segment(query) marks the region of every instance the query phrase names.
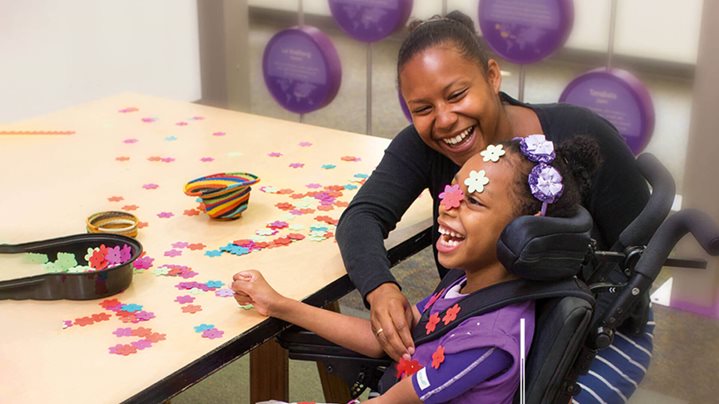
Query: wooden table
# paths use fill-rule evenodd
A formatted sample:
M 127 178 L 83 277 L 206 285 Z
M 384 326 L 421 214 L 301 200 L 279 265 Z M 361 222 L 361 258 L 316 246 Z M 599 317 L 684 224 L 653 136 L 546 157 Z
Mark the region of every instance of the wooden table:
M 169 398 L 277 334 L 286 324 L 238 307 L 233 298 L 219 296 L 213 291 L 189 293 L 176 287 L 181 282 L 218 280 L 227 288 L 235 271 L 256 268 L 283 294 L 318 305 L 341 296 L 351 288 L 334 237 L 318 242 L 307 238 L 284 246 L 237 256 L 225 252 L 216 258 L 206 255 L 234 240 L 256 237 L 273 221 L 286 221 L 296 233 L 309 235 L 311 226 L 325 226 L 330 233 L 335 227 L 317 221 L 318 215 L 339 218 L 343 203 L 350 201 L 363 174 L 371 174 L 389 140 L 136 94 L 122 94 L 23 122 L 0 126 L 0 131 L 75 131 L 70 135 L 0 135 L 0 186 L 4 193 L 0 215 L 0 243 L 19 243 L 85 232 L 85 218 L 95 211 L 128 210 L 146 224 L 137 237 L 154 261 L 152 268 L 136 272 L 131 287 L 115 297 L 124 304 L 137 304 L 155 315 L 151 320 L 126 325 L 116 316 L 81 327 L 75 320 L 106 311 L 98 301 L 0 301 L 0 400 L 16 403 L 39 402 L 118 402 L 126 400 L 159 401 Z M 207 174 L 235 171 L 252 172 L 262 179 L 253 189 L 248 209 L 239 220 L 222 222 L 209 219 L 204 213 L 193 214 L 198 202 L 182 193 L 185 182 Z M 295 201 L 290 195 L 316 190 L 308 186 L 348 185 L 331 210 L 317 210 L 319 203 L 304 203 L 313 213 L 293 214 L 277 206 Z M 431 215 L 429 197 L 423 195 L 409 211 L 387 244 L 392 247 L 428 226 Z M 166 338 L 127 356 L 109 352 L 112 346 L 134 342 L 138 337 L 116 336 L 118 328 L 146 327 Z M 197 275 L 190 279 L 154 274 L 163 265 L 189 266 Z M 205 338 L 193 328 L 208 323 L 224 333 L 218 339 Z M 189 303 L 177 303 L 176 297 L 190 295 L 201 310 L 191 314 L 181 309 Z M 270 241 L 291 231 L 286 228 L 263 238 Z M 182 243 L 196 244 L 194 250 Z M 291 193 L 275 192 L 291 188 Z

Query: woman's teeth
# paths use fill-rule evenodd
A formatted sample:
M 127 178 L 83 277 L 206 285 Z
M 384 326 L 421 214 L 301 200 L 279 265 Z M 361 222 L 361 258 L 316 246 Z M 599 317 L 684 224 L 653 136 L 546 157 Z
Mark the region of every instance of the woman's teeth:
M 468 135 L 472 132 L 472 131 L 474 127 L 473 125 L 465 130 L 455 137 L 446 139 L 442 139 L 446 144 L 451 145 L 455 145 L 462 142 L 462 141 L 466 139 Z

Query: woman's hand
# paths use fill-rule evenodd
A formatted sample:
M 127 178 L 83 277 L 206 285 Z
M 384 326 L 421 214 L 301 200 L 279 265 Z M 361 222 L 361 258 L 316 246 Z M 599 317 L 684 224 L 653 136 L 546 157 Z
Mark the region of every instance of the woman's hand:
M 414 345 L 410 329 L 413 320 L 412 307 L 396 285 L 392 283 L 384 283 L 367 295 L 367 300 L 370 305 L 371 313 L 370 318 L 373 330 L 378 341 L 384 350 L 393 360 L 398 361 L 405 354 L 414 354 Z
M 233 276 L 233 282 L 231 287 L 235 294 L 235 300 L 241 305 L 252 304 L 257 312 L 266 316 L 273 316 L 278 303 L 285 298 L 272 288 L 258 271 L 254 270 L 247 270 L 238 273 Z

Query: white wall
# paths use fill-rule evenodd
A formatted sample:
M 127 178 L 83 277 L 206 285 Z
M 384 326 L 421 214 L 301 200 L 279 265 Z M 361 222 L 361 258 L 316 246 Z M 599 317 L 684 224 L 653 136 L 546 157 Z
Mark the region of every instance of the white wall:
M 0 122 L 15 121 L 125 91 L 131 91 L 188 101 L 193 101 L 201 98 L 196 0 L 133 0 L 111 1 L 83 0 L 0 0 Z
M 703 0 L 618 0 L 617 5 L 617 18 L 615 36 L 615 53 L 620 54 L 690 64 L 696 64 L 699 31 Z M 575 18 L 573 30 L 566 44 L 567 48 L 604 52 L 608 49 L 609 24 L 611 0 L 574 0 Z M 412 17 L 425 18 L 441 13 L 442 2 L 438 0 L 414 0 Z M 248 0 L 250 6 L 291 11 L 297 10 L 298 0 Z M 447 10 L 461 10 L 477 21 L 479 0 L 447 0 Z M 330 15 L 328 0 L 303 0 L 304 11 L 311 14 Z

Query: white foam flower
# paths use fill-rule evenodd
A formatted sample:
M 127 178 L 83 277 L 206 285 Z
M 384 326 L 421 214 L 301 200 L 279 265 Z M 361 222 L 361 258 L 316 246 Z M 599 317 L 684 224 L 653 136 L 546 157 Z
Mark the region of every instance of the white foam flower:
M 488 161 L 497 162 L 501 156 L 505 155 L 506 151 L 503 149 L 503 145 L 488 145 L 486 149 L 480 152 L 480 155 L 483 156 L 483 161 L 488 162 Z
M 485 170 L 481 170 L 477 171 L 473 170 L 469 172 L 469 177 L 465 179 L 464 183 L 467 187 L 468 194 L 475 192 L 480 193 L 484 191 L 484 186 L 488 184 L 489 180 L 486 176 Z

